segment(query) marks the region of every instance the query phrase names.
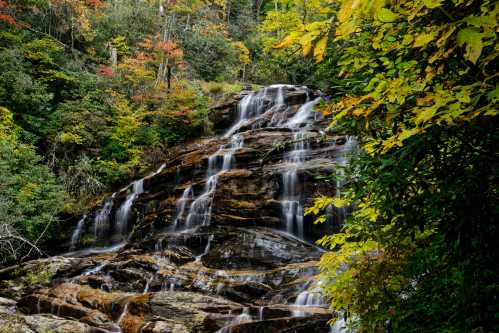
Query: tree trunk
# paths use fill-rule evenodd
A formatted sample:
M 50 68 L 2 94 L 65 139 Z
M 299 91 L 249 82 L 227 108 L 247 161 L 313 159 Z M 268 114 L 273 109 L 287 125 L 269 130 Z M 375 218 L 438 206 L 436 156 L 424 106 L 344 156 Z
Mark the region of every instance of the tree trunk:
M 116 70 L 117 66 L 117 49 L 111 45 L 110 46 L 110 62 L 113 69 L 114 70 Z
M 171 66 L 167 65 L 167 90 L 169 91 L 171 87 Z

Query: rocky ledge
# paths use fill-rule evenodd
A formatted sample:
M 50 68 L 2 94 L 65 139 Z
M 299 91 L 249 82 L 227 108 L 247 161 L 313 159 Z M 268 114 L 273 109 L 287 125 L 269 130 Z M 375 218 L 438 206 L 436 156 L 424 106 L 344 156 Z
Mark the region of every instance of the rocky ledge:
M 328 209 L 329 226 L 312 226 L 313 217 L 303 215 L 303 210 L 317 195 L 338 193 L 341 182 L 326 185 L 316 177 L 329 176 L 341 168 L 353 142 L 346 137 L 323 133 L 324 120 L 312 107 L 319 102 L 319 93 L 303 87 L 271 86 L 257 93 L 246 92 L 236 96 L 232 102 L 214 108 L 211 118 L 218 135 L 172 149 L 171 156 L 158 170 L 115 193 L 80 220 L 67 247 L 71 252 L 64 255 L 28 262 L 17 268 L 0 271 L 0 326 L 11 332 L 230 332 L 234 333 L 275 332 L 329 332 L 328 321 L 332 315 L 314 280 L 322 250 L 310 242 L 340 223 L 346 211 Z

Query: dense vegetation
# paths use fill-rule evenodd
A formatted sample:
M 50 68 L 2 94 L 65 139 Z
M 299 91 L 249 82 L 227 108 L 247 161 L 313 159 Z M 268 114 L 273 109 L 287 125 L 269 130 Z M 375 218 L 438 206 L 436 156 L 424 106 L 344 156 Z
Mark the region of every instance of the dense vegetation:
M 164 1 L 34 0 L 2 1 L 0 5 L 0 81 L 2 181 L 0 187 L 2 194 L 2 211 L 16 209 L 18 215 L 2 214 L 2 225 L 32 244 L 49 239 L 61 216 L 77 215 L 106 192 L 157 166 L 168 157 L 168 146 L 209 133 L 210 126 L 206 119 L 209 111 L 210 97 L 242 89 L 239 81 L 260 75 L 250 64 L 251 53 L 246 45 L 256 45 L 256 11 L 263 5 L 244 1 L 232 1 L 230 5 L 220 2 L 186 1 L 170 2 Z M 25 254 L 30 247 L 26 244 L 12 247 L 10 241 L 5 243 L 4 262 Z M 51 198 L 42 204 L 44 194 Z M 47 227 L 41 238 L 39 232 Z M 22 177 L 27 172 L 32 177 Z
M 338 74 L 330 77 L 336 97 L 323 110 L 333 118 L 331 129 L 357 135 L 363 147 L 350 166 L 350 190 L 346 199 L 319 197 L 309 213 L 318 213 L 329 205 L 355 205 L 356 209 L 339 234 L 324 237 L 318 243 L 338 251 L 323 255 L 321 265 L 333 308 L 343 310 L 355 319 L 352 324 L 363 332 L 491 332 L 499 330 L 498 273 L 498 238 L 497 131 L 499 88 L 497 84 L 497 57 L 499 53 L 497 39 L 499 4 L 494 1 L 396 1 L 336 1 L 325 9 L 326 15 L 290 31 L 277 48 L 302 49 L 304 56 L 313 52 L 318 62 L 324 60 L 324 68 L 333 68 Z
M 321 88 L 332 97 L 321 110 L 332 119 L 330 130 L 357 136 L 361 146 L 347 168 L 348 183 L 342 198 L 319 197 L 309 213 L 318 215 L 318 224 L 326 220 L 321 214 L 328 205 L 353 205 L 356 209 L 338 234 L 325 236 L 319 243 L 336 251 L 325 254 L 321 263 L 323 280 L 334 309 L 344 311 L 359 332 L 499 332 L 498 234 L 497 133 L 499 92 L 497 71 L 499 50 L 497 40 L 499 5 L 496 1 L 461 0 L 437 1 L 300 0 L 250 1 L 202 1 L 0 0 L 0 248 L 3 262 L 34 254 L 32 245 L 49 239 L 63 215 L 77 213 L 114 187 L 155 166 L 168 157 L 168 146 L 209 133 L 209 98 L 240 89 L 248 83 L 263 84 L 281 82 L 306 84 Z

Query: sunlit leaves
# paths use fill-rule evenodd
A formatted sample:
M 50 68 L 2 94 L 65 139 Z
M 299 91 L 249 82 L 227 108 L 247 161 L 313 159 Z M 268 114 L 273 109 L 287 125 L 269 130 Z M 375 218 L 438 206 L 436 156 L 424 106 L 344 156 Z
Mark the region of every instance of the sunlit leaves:
M 352 189 L 346 198 L 357 208 L 343 226 L 341 234 L 324 236 L 318 243 L 336 252 L 323 256 L 321 266 L 333 307 L 354 311 L 360 315 L 364 331 L 385 331 L 387 322 L 407 325 L 407 312 L 419 319 L 420 304 L 409 304 L 417 288 L 423 297 L 414 299 L 437 299 L 447 294 L 447 279 L 434 298 L 433 286 L 416 286 L 433 267 L 432 257 L 460 259 L 453 256 L 463 242 L 464 228 L 463 217 L 471 210 L 483 202 L 470 202 L 487 184 L 473 178 L 479 168 L 490 176 L 495 170 L 482 162 L 490 157 L 484 142 L 492 139 L 498 114 L 497 57 L 498 6 L 496 2 L 467 0 L 451 2 L 422 0 L 394 2 L 358 0 L 341 0 L 332 22 L 334 37 L 328 46 L 339 51 L 324 57 L 339 67 L 340 92 L 334 91 L 331 104 L 326 107 L 326 114 L 332 118 L 330 128 L 338 131 L 349 129 L 360 137 L 363 151 L 353 174 Z M 306 212 L 318 216 L 316 223 L 325 223 L 324 209 L 338 203 L 331 197 L 319 197 Z M 456 245 L 435 242 L 439 238 L 457 237 Z M 361 246 L 370 241 L 377 243 L 379 247 L 364 251 Z M 480 219 L 468 216 L 470 223 L 482 226 Z M 421 311 L 430 317 L 437 312 L 432 308 Z M 463 190 L 465 182 L 472 189 L 472 195 Z M 430 247 L 449 246 L 434 253 Z M 453 266 L 441 267 L 446 275 Z M 414 256 L 417 251 L 426 254 L 425 258 Z M 442 282 L 437 271 L 435 275 L 435 281 Z M 408 331 L 392 326 L 392 331 Z M 480 218 L 487 220 L 489 211 Z M 311 52 L 307 44 L 306 55 Z
M 346 206 L 349 204 L 348 200 L 344 198 L 334 197 L 323 196 L 315 199 L 313 205 L 305 210 L 305 215 L 311 214 L 316 215 L 317 215 L 323 210 L 327 208 L 325 207 L 332 206 L 338 208 Z
M 429 42 L 433 41 L 437 36 L 439 32 L 439 30 L 437 29 L 433 29 L 427 32 L 423 32 L 419 34 L 415 37 L 413 47 L 417 48 L 426 46 Z
M 465 46 L 465 58 L 473 63 L 476 63 L 482 52 L 484 44 L 483 38 L 484 39 L 491 36 L 490 34 L 480 32 L 477 28 L 464 28 L 458 32 L 457 37 L 457 42 L 459 46 Z
M 323 61 L 325 56 L 328 39 L 328 36 L 323 36 L 316 44 L 314 50 L 314 55 L 316 62 L 320 62 Z
M 377 13 L 377 19 L 382 22 L 388 23 L 397 21 L 398 17 L 399 16 L 390 10 L 391 9 L 385 8 L 380 8 L 378 12 Z

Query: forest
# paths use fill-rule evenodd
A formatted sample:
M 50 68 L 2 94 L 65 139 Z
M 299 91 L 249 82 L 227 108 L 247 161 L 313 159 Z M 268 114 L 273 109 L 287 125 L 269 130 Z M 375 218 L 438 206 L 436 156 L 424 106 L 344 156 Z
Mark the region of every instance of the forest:
M 0 0 L 0 332 L 73 332 L 280 333 L 415 332 L 478 333 L 499 332 L 499 190 L 498 186 L 499 44 L 499 1 L 487 0 Z

